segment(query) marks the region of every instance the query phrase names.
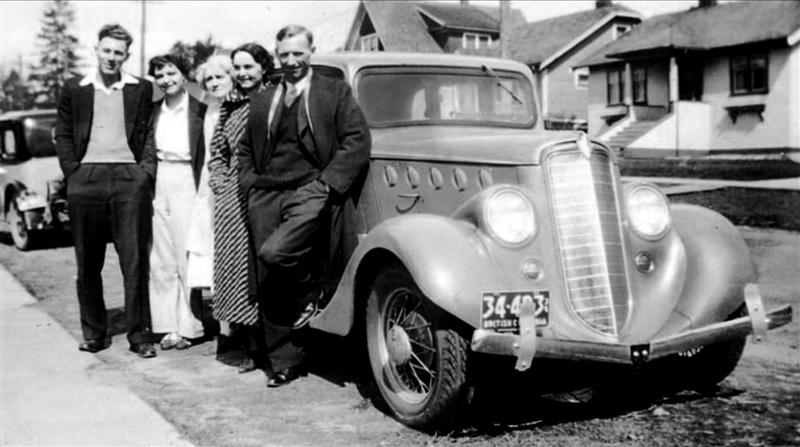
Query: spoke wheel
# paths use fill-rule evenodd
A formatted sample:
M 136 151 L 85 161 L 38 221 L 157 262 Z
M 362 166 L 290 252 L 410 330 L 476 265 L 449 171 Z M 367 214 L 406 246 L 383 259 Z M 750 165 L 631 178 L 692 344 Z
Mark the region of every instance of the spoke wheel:
M 456 419 L 465 389 L 467 341 L 448 325 L 450 317 L 430 303 L 416 285 L 408 272 L 400 266 L 391 266 L 381 271 L 374 280 L 367 304 L 366 317 L 367 342 L 371 367 L 376 382 L 383 398 L 396 418 L 407 425 L 429 431 L 447 430 Z
M 18 208 L 16 202 L 16 197 L 13 197 L 9 204 L 8 219 L 11 234 L 15 247 L 21 251 L 26 251 L 32 249 L 34 239 L 25 222 L 23 214 Z

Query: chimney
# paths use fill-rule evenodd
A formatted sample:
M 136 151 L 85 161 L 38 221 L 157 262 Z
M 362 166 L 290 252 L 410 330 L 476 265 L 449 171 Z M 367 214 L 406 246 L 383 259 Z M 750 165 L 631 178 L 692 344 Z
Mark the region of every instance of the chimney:
M 596 2 L 595 0 L 595 5 L 596 9 L 599 9 L 605 7 L 612 6 L 612 0 L 597 0 Z
M 698 7 L 702 8 L 707 7 L 714 6 L 717 4 L 717 0 L 698 0 Z
M 469 0 L 460 0 L 460 6 L 464 7 L 469 6 Z

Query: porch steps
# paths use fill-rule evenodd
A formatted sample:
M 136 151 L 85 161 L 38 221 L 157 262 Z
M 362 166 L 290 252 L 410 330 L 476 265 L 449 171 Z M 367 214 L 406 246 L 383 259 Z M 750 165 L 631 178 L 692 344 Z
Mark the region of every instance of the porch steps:
M 614 150 L 621 150 L 653 128 L 659 121 L 653 120 L 651 121 L 636 121 L 629 124 L 623 129 L 605 142 Z

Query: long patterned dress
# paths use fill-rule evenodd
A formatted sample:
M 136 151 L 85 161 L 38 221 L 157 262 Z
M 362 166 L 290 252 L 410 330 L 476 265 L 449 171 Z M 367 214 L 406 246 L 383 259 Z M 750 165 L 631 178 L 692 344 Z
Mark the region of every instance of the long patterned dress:
M 255 325 L 258 320 L 258 308 L 255 284 L 254 258 L 251 247 L 247 198 L 239 183 L 237 158 L 238 144 L 244 134 L 251 106 L 247 97 L 234 91 L 223 104 L 211 144 L 211 159 L 209 163 L 210 177 L 210 184 L 215 197 L 214 220 L 214 266 L 213 277 L 215 293 L 213 300 L 213 317 L 218 320 L 247 325 Z

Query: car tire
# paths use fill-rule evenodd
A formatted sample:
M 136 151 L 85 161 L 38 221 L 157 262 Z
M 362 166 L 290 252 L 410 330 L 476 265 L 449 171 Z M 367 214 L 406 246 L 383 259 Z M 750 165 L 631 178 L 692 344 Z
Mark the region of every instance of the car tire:
M 468 389 L 466 379 L 468 341 L 455 329 L 452 317 L 431 303 L 420 290 L 407 270 L 403 267 L 395 264 L 382 269 L 373 279 L 366 305 L 366 331 L 368 354 L 373 376 L 384 401 L 395 418 L 406 425 L 428 432 L 447 432 L 459 418 L 458 413 L 464 406 Z
M 733 372 L 742 356 L 746 342 L 746 337 L 741 337 L 704 346 L 697 352 L 687 355 L 683 355 L 681 359 L 684 363 L 686 370 L 691 372 L 691 376 L 687 378 L 688 388 L 699 391 L 705 391 L 713 389 L 729 375 Z M 743 305 L 726 320 L 731 320 L 748 315 L 747 308 Z
M 27 251 L 32 249 L 35 245 L 36 238 L 34 232 L 27 229 L 23 213 L 19 211 L 16 202 L 16 197 L 13 197 L 9 204 L 9 208 L 7 218 L 12 239 L 16 248 L 21 251 Z

